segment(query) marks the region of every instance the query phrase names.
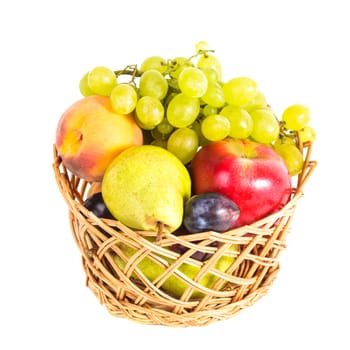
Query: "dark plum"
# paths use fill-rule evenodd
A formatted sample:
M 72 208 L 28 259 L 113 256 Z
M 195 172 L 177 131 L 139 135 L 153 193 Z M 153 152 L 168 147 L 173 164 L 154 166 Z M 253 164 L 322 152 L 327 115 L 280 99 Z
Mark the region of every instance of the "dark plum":
M 96 192 L 98 193 L 95 193 L 84 201 L 83 206 L 87 209 L 93 212 L 97 217 L 102 218 L 110 219 L 114 219 L 114 218 L 106 206 L 103 200 L 101 192 Z
M 192 196 L 185 204 L 183 224 L 189 232 L 194 233 L 209 231 L 223 232 L 228 230 L 234 228 L 240 215 L 240 211 L 237 205 L 229 198 L 222 194 L 214 192 L 208 192 Z
M 197 260 L 202 262 L 208 260 L 212 255 L 213 254 L 201 251 L 195 251 L 190 257 L 193 259 Z M 169 248 L 173 251 L 180 254 L 183 254 L 188 251 L 189 248 L 179 243 L 175 244 L 174 244 Z M 217 247 L 219 246 L 219 242 L 213 241 L 215 242 L 210 243 L 209 246 L 212 247 Z

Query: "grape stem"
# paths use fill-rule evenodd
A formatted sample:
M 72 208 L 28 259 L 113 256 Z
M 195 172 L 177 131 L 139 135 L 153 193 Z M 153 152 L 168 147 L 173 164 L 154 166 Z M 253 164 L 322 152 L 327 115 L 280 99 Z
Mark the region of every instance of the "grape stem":
M 279 137 L 283 144 L 283 139 L 286 138 L 291 138 L 294 140 L 295 144 L 299 146 L 300 139 L 298 133 L 294 131 L 287 130 L 285 127 L 285 122 L 281 121 L 278 123 L 280 124 L 280 128 Z
M 141 72 L 138 69 L 136 64 L 131 64 L 133 65 L 128 65 L 124 68 L 125 69 L 113 71 L 117 78 L 118 77 L 122 75 L 130 75 L 131 77 L 130 83 L 136 84 L 135 83 L 135 79 L 141 76 Z
M 127 65 L 124 69 L 120 70 L 116 70 L 115 69 L 114 74 L 118 77 L 122 75 L 130 75 L 131 79 L 129 83 L 136 85 L 135 80 L 137 78 L 141 77 L 142 73 L 138 69 L 136 64 L 130 64 L 132 65 Z M 189 62 L 195 58 L 202 55 L 207 56 L 209 52 L 216 52 L 213 50 L 200 50 L 199 52 L 194 55 L 193 55 L 186 60 L 189 61 Z M 176 69 L 176 60 L 168 60 L 167 65 L 169 69 L 168 68 L 167 74 Z
M 208 49 L 209 50 L 199 50 L 199 52 L 195 54 L 188 58 L 188 61 L 190 61 L 195 58 L 199 56 L 208 56 L 208 53 L 214 53 L 215 51 L 216 50 L 212 50 Z
M 167 64 L 168 70 L 167 68 L 166 74 L 169 74 L 179 68 L 178 64 L 176 59 L 169 59 L 167 60 Z M 192 60 L 199 56 L 205 56 L 207 57 L 209 52 L 213 53 L 216 50 L 211 50 L 207 49 L 209 50 L 201 50 L 197 53 L 193 55 L 186 59 L 186 62 L 192 63 Z M 183 63 L 182 65 L 184 65 Z

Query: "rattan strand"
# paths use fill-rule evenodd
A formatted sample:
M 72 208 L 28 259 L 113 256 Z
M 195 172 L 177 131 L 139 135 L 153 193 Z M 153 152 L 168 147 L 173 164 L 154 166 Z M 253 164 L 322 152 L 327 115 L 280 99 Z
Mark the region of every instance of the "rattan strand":
M 212 322 L 229 318 L 254 304 L 267 293 L 278 273 L 280 253 L 286 248 L 286 238 L 297 203 L 303 195 L 303 188 L 316 166 L 316 162 L 310 160 L 312 144 L 308 143 L 303 147 L 304 159 L 304 167 L 295 184 L 291 200 L 279 211 L 250 225 L 238 228 L 224 233 L 208 232 L 178 236 L 167 234 L 158 242 L 154 242 L 150 237 L 155 238 L 156 232 L 135 231 L 114 220 L 100 219 L 84 208 L 82 204 L 87 195 L 90 184 L 71 174 L 64 166 L 54 146 L 54 160 L 53 167 L 58 186 L 68 206 L 71 231 L 82 256 L 82 263 L 86 276 L 86 284 L 112 315 L 129 319 L 141 323 L 178 327 L 207 325 Z M 164 272 L 153 281 L 149 280 L 138 267 L 138 263 L 146 257 L 162 267 Z M 161 287 L 163 283 L 170 276 L 175 276 L 186 284 L 187 288 L 181 296 L 172 295 Z M 197 266 L 199 271 L 193 280 L 186 277 L 179 269 L 183 263 Z M 233 262 L 225 272 L 215 268 L 215 263 L 224 256 L 234 257 Z M 199 283 L 201 278 L 209 273 L 217 277 L 212 288 L 205 288 Z M 204 263 L 190 257 L 197 251 L 212 254 Z M 173 244 L 181 244 L 189 249 L 185 253 L 179 254 L 167 249 Z M 135 254 L 128 258 L 120 247 L 121 243 L 135 250 Z M 121 268 L 115 261 L 116 255 L 125 261 L 125 267 Z M 193 292 L 197 293 L 197 298 L 192 298 Z M 214 242 L 220 242 L 215 246 L 210 246 Z

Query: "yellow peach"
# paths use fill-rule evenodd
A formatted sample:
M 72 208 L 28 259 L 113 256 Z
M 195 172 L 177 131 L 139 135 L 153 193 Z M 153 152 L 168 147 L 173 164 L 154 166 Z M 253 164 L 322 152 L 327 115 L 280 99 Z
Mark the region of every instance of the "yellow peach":
M 98 182 L 102 180 L 103 175 L 110 162 L 120 153 L 127 148 L 144 143 L 142 131 L 135 121 L 132 115 L 121 115 L 114 112 L 111 106 L 110 98 L 106 96 L 88 96 L 74 103 L 64 112 L 59 121 L 56 132 L 56 147 L 64 165 L 75 175 L 85 180 Z

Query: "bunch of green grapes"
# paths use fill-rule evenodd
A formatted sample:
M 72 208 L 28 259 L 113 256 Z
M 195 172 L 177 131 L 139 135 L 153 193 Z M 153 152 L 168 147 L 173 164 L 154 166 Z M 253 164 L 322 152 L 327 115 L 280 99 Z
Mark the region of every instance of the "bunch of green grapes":
M 240 76 L 224 81 L 222 77 L 222 68 L 220 62 L 206 42 L 202 41 L 195 46 L 195 54 L 188 58 L 181 56 L 169 59 L 158 56 L 149 56 L 141 64 L 139 68 L 135 65 L 128 65 L 124 70 L 114 71 L 107 67 L 99 66 L 86 73 L 80 81 L 80 90 L 83 96 L 98 95 L 110 96 L 111 105 L 115 112 L 121 114 L 132 114 L 139 125 L 144 131 L 146 142 L 166 148 L 180 159 L 185 164 L 190 162 L 200 147 L 210 142 L 223 140 L 228 137 L 253 140 L 260 143 L 269 144 L 284 158 L 291 174 L 295 175 L 301 171 L 303 158 L 298 146 L 299 138 L 304 142 L 315 140 L 315 132 L 309 125 L 310 114 L 308 109 L 301 105 L 293 105 L 287 108 L 279 121 L 255 81 L 248 77 Z
M 302 150 L 299 146 L 308 142 L 314 142 L 316 138 L 316 134 L 314 129 L 309 124 L 311 116 L 310 111 L 306 106 L 299 104 L 295 104 L 286 108 L 282 114 L 280 125 L 280 129 L 279 138 L 273 143 L 273 147 L 282 157 L 285 161 L 291 176 L 297 175 L 302 171 L 303 165 L 303 155 Z

